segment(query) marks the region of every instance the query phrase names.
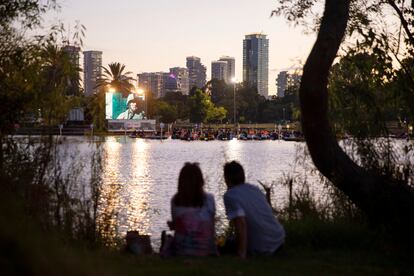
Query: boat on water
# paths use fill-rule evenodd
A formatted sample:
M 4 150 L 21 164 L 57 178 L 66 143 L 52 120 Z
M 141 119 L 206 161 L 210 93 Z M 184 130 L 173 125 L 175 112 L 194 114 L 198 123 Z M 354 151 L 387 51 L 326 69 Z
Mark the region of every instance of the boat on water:
M 145 139 L 156 140 L 164 140 L 169 138 L 169 136 L 162 136 L 158 135 L 155 135 L 151 136 L 145 137 Z
M 127 135 L 131 138 L 145 138 L 145 134 L 143 133 L 132 133 L 129 135 Z
M 300 142 L 304 142 L 305 140 L 305 138 L 301 136 L 296 136 L 295 134 L 292 134 L 288 135 L 282 136 L 282 140 L 287 141 Z
M 169 138 L 171 136 L 167 135 L 162 135 L 159 133 L 154 132 L 149 134 L 148 133 L 146 134 L 143 132 L 134 132 L 129 135 L 127 135 L 131 138 L 140 138 L 144 139 L 159 140 L 164 140 Z

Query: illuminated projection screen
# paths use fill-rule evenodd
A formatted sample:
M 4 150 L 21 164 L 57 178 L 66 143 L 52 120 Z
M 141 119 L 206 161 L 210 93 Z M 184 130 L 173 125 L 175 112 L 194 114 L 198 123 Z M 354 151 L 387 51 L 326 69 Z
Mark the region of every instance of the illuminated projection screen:
M 105 96 L 105 103 L 106 107 L 105 110 L 106 120 L 141 120 L 145 119 L 145 113 L 144 111 L 145 103 L 142 97 L 136 94 L 132 93 L 125 97 L 119 92 L 107 92 Z

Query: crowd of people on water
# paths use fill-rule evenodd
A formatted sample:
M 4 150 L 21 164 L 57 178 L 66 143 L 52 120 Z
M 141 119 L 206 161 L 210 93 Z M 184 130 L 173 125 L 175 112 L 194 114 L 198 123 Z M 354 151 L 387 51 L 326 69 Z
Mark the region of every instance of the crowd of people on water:
M 161 236 L 160 256 L 164 257 L 181 256 L 192 256 L 199 257 L 206 256 L 235 255 L 243 259 L 249 256 L 258 256 L 263 255 L 268 256 L 277 254 L 283 247 L 285 239 L 285 230 L 275 215 L 265 196 L 259 188 L 246 182 L 243 166 L 235 161 L 224 164 L 224 180 L 228 188 L 223 197 L 227 217 L 234 231 L 221 242 L 216 241 L 215 232 L 215 199 L 213 195 L 204 190 L 204 179 L 198 163 L 185 163 L 179 174 L 177 191 L 171 199 L 171 219 L 165 223 L 174 234 L 168 236 L 164 230 Z M 126 250 L 137 255 L 151 253 L 150 241 L 148 236 L 142 236 L 136 231 L 129 231 L 126 237 L 127 244 Z
M 142 130 L 136 130 L 128 135 L 132 138 L 163 139 L 168 138 L 187 141 L 208 141 L 217 140 L 226 141 L 234 139 L 243 140 L 275 140 L 298 141 L 304 141 L 304 137 L 301 132 L 292 130 L 288 131 L 274 131 L 255 129 L 240 129 L 236 131 L 231 129 L 197 129 L 179 128 L 175 128 L 170 132 L 166 132 L 158 131 L 150 134 L 146 133 Z
M 176 128 L 172 130 L 171 139 L 177 139 L 189 141 L 198 140 L 206 141 L 215 140 L 230 140 L 234 139 L 245 140 L 275 140 L 282 139 L 286 140 L 295 138 L 298 140 L 304 137 L 299 131 L 276 131 L 252 129 L 241 129 L 236 131 L 228 129 L 194 129 Z

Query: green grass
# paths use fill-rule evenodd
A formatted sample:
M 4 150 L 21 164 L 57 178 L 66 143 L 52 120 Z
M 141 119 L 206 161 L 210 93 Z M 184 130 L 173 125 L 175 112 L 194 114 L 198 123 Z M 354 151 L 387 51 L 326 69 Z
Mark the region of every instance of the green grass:
M 162 259 L 157 256 L 133 256 L 118 252 L 103 249 L 97 250 L 88 249 L 85 245 L 67 245 L 53 235 L 45 235 L 20 225 L 14 229 L 3 228 L 0 232 L 1 249 L 0 264 L 0 275 L 10 275 L 18 273 L 40 275 L 290 275 L 294 274 L 305 275 L 367 275 L 414 274 L 411 262 L 413 254 L 411 250 L 403 250 L 401 246 L 396 246 L 379 238 L 378 234 L 362 225 L 319 223 L 307 221 L 298 221 L 285 224 L 288 235 L 285 248 L 278 256 L 270 257 L 255 257 L 244 260 L 228 256 L 204 258 L 180 258 Z
M 37 275 L 57 274 L 64 275 L 84 274 L 89 275 L 198 275 L 275 275 L 301 274 L 302 275 L 339 274 L 343 275 L 352 273 L 362 275 L 371 274 L 395 274 L 408 273 L 410 268 L 407 264 L 380 252 L 357 250 L 313 250 L 287 249 L 282 256 L 274 257 L 260 257 L 241 261 L 234 257 L 224 257 L 197 259 L 185 258 L 176 258 L 165 260 L 155 256 L 137 257 L 105 252 L 91 252 L 78 249 L 74 250 L 62 249 L 52 255 L 47 252 L 40 252 L 30 260 L 30 271 Z

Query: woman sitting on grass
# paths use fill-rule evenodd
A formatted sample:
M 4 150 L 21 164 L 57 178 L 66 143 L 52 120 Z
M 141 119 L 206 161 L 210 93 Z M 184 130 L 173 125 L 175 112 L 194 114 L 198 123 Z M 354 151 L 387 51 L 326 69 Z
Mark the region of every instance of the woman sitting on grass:
M 167 256 L 175 255 L 180 256 L 206 256 L 217 255 L 214 236 L 215 232 L 214 228 L 215 206 L 214 196 L 203 191 L 204 182 L 202 173 L 197 163 L 185 163 L 184 167 L 181 169 L 178 181 L 178 191 L 173 197 L 171 201 L 171 209 L 172 221 L 167 222 L 170 229 L 175 231 L 174 236 L 171 240 L 167 241 L 161 250 L 161 256 Z

